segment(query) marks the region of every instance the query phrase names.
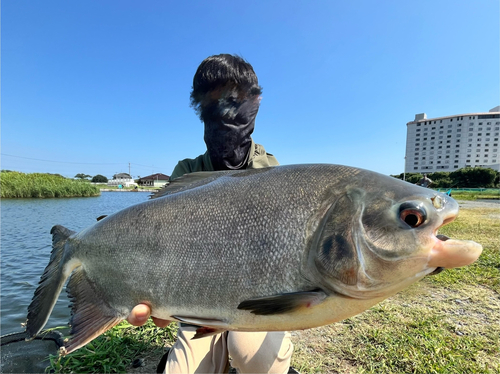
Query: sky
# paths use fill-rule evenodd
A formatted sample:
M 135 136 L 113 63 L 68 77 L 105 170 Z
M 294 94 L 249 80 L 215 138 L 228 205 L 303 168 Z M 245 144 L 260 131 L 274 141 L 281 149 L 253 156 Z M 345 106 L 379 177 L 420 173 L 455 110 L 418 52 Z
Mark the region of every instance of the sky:
M 208 56 L 223 53 L 238 54 L 252 64 L 264 90 L 253 138 L 282 164 L 327 163 L 349 165 L 387 174 L 403 173 L 407 124 L 418 113 L 427 113 L 427 118 L 488 111 L 500 103 L 499 1 L 495 0 L 334 1 L 330 0 L 300 1 L 180 1 L 154 0 L 59 1 L 3 0 L 1 6 L 1 169 L 25 172 L 47 172 L 72 177 L 79 173 L 110 177 L 119 172 L 130 172 L 134 178 L 160 172 L 169 175 L 179 159 L 195 157 L 205 152 L 202 124 L 188 103 L 193 76 L 199 64 Z

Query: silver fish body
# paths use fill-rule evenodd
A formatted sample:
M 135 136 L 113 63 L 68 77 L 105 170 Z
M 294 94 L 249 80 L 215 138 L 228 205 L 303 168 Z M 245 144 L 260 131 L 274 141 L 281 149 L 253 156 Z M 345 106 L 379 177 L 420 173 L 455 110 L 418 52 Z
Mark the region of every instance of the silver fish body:
M 71 276 L 67 289 L 73 301 L 72 331 L 73 337 L 67 345 L 68 352 L 78 348 L 127 317 L 133 307 L 141 302 L 150 305 L 153 317 L 173 319 L 207 327 L 200 330 L 200 336 L 223 330 L 260 331 L 304 329 L 335 322 L 359 313 L 441 267 L 462 266 L 473 262 L 481 252 L 481 246 L 473 242 L 437 239 L 436 234 L 439 227 L 455 218 L 458 212 L 458 204 L 446 195 L 369 171 L 344 166 L 319 164 L 282 166 L 273 168 L 211 173 L 186 175 L 160 193 L 161 197 L 122 210 L 101 220 L 79 233 L 74 233 L 60 226 L 53 227 L 53 253 L 28 311 L 27 330 L 30 336 L 36 335 L 43 327 L 66 279 Z

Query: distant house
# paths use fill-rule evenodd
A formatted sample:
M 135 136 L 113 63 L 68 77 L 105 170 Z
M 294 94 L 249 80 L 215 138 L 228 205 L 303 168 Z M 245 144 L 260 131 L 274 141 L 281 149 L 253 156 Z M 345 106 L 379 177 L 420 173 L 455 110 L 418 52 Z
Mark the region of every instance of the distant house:
M 118 173 L 113 176 L 113 179 L 108 181 L 107 185 L 110 186 L 116 186 L 121 185 L 126 187 L 135 186 L 137 185 L 133 179 L 129 174 L 125 173 Z
M 142 186 L 161 187 L 165 184 L 169 182 L 169 176 L 161 173 L 158 173 L 143 177 L 138 180 L 138 184 Z

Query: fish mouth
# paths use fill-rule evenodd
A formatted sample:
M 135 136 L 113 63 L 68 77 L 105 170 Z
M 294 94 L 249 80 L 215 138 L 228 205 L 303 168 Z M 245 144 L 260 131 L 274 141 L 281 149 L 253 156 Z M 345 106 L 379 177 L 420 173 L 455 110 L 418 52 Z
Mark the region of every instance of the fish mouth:
M 435 238 L 435 242 L 433 247 L 430 252 L 428 266 L 430 268 L 436 268 L 430 275 L 438 274 L 446 268 L 462 267 L 470 264 L 476 261 L 482 252 L 482 246 L 474 241 L 452 239 L 445 235 L 438 234 L 436 229 Z M 442 226 L 454 220 L 455 217 L 449 217 L 444 221 Z
M 446 269 L 443 267 L 437 267 L 434 271 L 428 274 L 430 276 L 436 275 L 440 273 Z M 449 239 L 450 238 L 445 235 L 440 234 L 436 235 L 436 238 L 442 241 L 445 241 Z

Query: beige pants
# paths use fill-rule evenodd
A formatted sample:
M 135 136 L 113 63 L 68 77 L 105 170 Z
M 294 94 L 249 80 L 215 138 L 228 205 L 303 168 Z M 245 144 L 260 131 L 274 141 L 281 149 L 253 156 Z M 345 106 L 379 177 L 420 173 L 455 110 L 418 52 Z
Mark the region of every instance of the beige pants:
M 293 348 L 289 332 L 226 332 L 213 336 L 192 340 L 197 328 L 196 326 L 180 326 L 177 339 L 169 353 L 165 370 L 166 374 L 190 373 L 227 373 L 229 368 L 229 357 L 231 357 L 231 365 L 240 373 L 287 373 L 290 365 Z

